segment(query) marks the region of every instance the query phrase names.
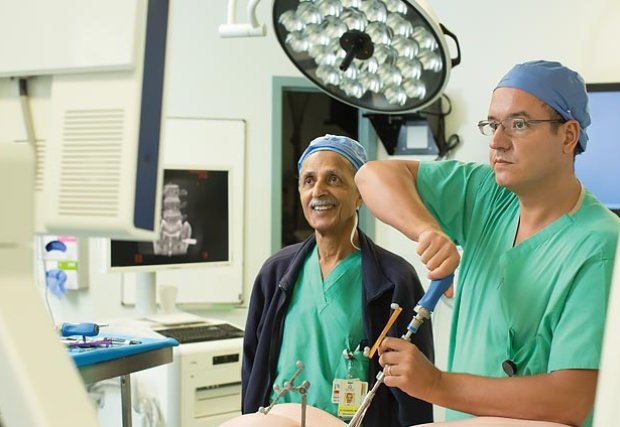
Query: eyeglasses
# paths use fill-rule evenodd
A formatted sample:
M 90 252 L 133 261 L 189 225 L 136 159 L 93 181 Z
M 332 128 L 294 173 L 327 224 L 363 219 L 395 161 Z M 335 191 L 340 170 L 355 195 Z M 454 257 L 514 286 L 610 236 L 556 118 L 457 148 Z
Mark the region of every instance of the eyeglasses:
M 500 125 L 501 125 L 505 133 L 510 136 L 517 136 L 526 134 L 530 130 L 532 125 L 536 125 L 544 123 L 565 123 L 565 121 L 561 119 L 536 119 L 528 120 L 521 118 L 511 118 L 501 121 L 485 120 L 479 121 L 477 125 L 482 135 L 491 136 L 496 132 Z

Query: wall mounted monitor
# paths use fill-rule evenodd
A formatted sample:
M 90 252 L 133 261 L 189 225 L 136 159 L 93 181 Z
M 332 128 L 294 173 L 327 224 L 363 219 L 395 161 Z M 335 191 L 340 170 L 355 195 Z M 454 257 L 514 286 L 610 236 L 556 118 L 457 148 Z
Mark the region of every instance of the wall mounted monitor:
M 155 271 L 165 269 L 206 266 L 215 263 L 219 264 L 231 262 L 230 226 L 231 228 L 229 171 L 190 167 L 164 167 L 161 207 L 161 218 L 159 238 L 151 241 L 134 241 L 114 240 L 110 241 L 110 269 L 117 272 L 140 271 Z
M 587 129 L 589 140 L 586 151 L 577 156 L 575 162 L 575 173 L 584 186 L 606 205 L 606 206 L 620 216 L 620 133 L 618 133 L 618 123 L 620 123 L 620 83 L 599 83 L 587 85 L 592 123 Z

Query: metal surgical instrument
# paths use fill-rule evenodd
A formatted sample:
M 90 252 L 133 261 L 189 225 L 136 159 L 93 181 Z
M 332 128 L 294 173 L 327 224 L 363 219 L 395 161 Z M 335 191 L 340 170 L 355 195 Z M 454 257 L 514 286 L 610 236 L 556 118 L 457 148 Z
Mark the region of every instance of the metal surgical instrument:
M 401 338 L 410 342 L 412 335 L 416 333 L 424 321 L 431 318 L 430 316 L 442 294 L 448 289 L 453 282 L 454 278 L 454 273 L 442 279 L 432 281 L 429 286 L 429 289 L 418 303 L 414 309 L 416 313 L 407 327 L 407 332 Z M 366 411 L 375 395 L 378 388 L 384 381 L 384 374 L 382 369 L 376 376 L 377 380 L 370 391 L 365 396 L 360 406 L 349 423 L 349 427 L 359 427 L 361 423 Z

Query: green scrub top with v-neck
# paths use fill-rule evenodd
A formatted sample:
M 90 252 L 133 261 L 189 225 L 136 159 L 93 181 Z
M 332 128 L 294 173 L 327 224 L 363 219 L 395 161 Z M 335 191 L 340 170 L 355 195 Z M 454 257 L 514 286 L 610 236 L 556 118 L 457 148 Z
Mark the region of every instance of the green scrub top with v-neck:
M 305 367 L 293 385 L 298 386 L 305 380 L 311 382 L 307 394 L 307 403 L 337 416 L 337 405 L 331 402 L 333 380 L 337 378 L 357 378 L 367 381 L 368 371 L 368 360 L 358 347 L 364 336 L 362 316 L 362 294 L 361 253 L 356 251 L 336 265 L 326 278 L 322 278 L 319 262 L 317 246 L 308 256 L 298 277 L 284 323 L 283 337 L 274 384 L 281 386 L 292 377 L 296 370 L 296 360 L 302 361 Z M 296 392 L 287 392 L 278 403 L 301 402 L 301 395 Z M 353 359 L 346 361 L 343 355 L 345 348 L 353 352 Z M 270 402 L 279 394 L 274 391 L 271 396 Z
M 533 375 L 564 369 L 598 369 L 605 321 L 605 311 L 611 279 L 620 220 L 607 209 L 587 191 L 583 191 L 581 202 L 572 213 L 566 214 L 523 242 L 513 245 L 520 218 L 518 198 L 512 192 L 496 184 L 494 173 L 489 166 L 446 161 L 420 163 L 416 184 L 422 200 L 450 237 L 464 248 L 458 274 L 448 360 L 449 371 L 493 377 L 507 377 L 501 365 L 504 360 L 512 360 L 517 368 L 516 375 Z M 448 410 L 447 419 L 457 419 L 469 416 Z

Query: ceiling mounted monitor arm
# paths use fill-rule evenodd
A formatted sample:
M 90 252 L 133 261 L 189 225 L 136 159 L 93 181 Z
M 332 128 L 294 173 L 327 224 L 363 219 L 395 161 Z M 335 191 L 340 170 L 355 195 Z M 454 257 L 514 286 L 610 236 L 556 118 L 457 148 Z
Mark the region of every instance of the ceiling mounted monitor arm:
M 457 134 L 446 135 L 445 126 L 445 117 L 450 114 L 452 110 L 451 101 L 447 95 L 443 94 L 441 98 L 422 110 L 401 114 L 364 113 L 363 116 L 369 119 L 379 139 L 385 148 L 388 155 L 434 155 L 439 159 L 444 157 L 460 143 L 460 138 Z M 419 132 L 428 127 L 428 132 L 424 134 Z M 415 130 L 409 131 L 417 127 L 417 134 Z
M 261 0 L 248 0 L 247 13 L 250 23 L 241 24 L 235 22 L 236 8 L 236 0 L 229 0 L 227 15 L 227 23 L 219 26 L 219 35 L 224 38 L 241 37 L 258 37 L 266 35 L 266 29 L 265 25 L 258 22 L 256 15 L 256 8 Z
M 389 155 L 394 155 L 398 140 L 401 128 L 406 122 L 409 116 L 381 114 L 375 114 L 370 113 L 364 114 L 370 121 L 374 129 Z M 416 115 L 411 115 L 416 119 L 421 116 Z

